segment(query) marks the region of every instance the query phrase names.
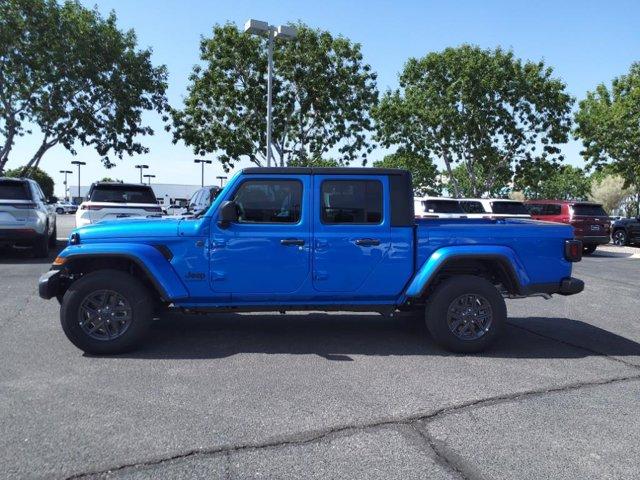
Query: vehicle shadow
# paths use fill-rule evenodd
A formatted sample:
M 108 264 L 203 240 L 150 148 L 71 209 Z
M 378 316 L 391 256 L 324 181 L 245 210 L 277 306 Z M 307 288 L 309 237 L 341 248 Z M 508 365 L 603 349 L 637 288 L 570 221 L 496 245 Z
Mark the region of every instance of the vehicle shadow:
M 62 240 L 58 239 L 55 247 L 51 247 L 47 258 L 38 258 L 34 257 L 32 249 L 27 247 L 0 247 L 0 264 L 50 264 L 56 256 L 66 245 L 66 240 Z
M 449 356 L 455 355 L 434 344 L 422 322 L 403 318 L 391 318 L 368 314 L 333 315 L 324 313 L 304 314 L 262 314 L 258 315 L 222 314 L 204 316 L 168 314 L 154 324 L 150 335 L 141 349 L 123 356 L 127 358 L 152 359 L 211 359 L 227 357 L 242 353 L 293 354 L 313 354 L 335 361 L 353 361 L 353 356 L 362 355 L 388 356 L 397 355 L 426 355 Z M 640 355 L 640 344 L 584 322 L 563 318 L 535 318 L 530 330 L 541 331 L 542 335 L 528 331 L 529 318 L 510 318 L 504 335 L 492 348 L 479 355 L 498 358 L 579 358 L 596 355 L 608 355 L 625 356 Z M 546 329 L 558 330 L 576 340 L 576 345 L 598 345 L 590 351 L 542 336 Z
M 597 250 L 588 256 L 583 257 L 586 258 L 592 257 L 597 258 L 627 258 L 633 256 L 633 252 L 619 251 L 614 252 L 612 251 L 603 251 Z

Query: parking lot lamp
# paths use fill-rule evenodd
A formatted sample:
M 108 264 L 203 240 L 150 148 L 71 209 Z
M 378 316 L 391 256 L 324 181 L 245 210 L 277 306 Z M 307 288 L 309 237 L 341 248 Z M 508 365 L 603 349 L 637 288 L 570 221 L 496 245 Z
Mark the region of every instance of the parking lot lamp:
M 204 187 L 204 165 L 207 164 L 211 164 L 212 162 L 211 160 L 199 159 L 194 159 L 194 163 L 200 163 L 201 165 L 201 187 Z
M 140 183 L 143 184 L 143 175 L 142 173 L 143 169 L 148 169 L 149 167 L 148 165 L 140 164 L 141 165 L 136 165 L 135 168 L 138 168 L 140 173 Z
M 267 167 L 271 167 L 271 160 L 272 156 L 271 149 L 272 127 L 272 93 L 273 71 L 273 47 L 274 39 L 290 40 L 296 38 L 296 29 L 288 26 L 274 26 L 270 25 L 266 22 L 253 19 L 246 20 L 244 29 L 245 33 L 263 36 L 267 35 L 268 41 L 268 64 L 267 87 L 267 120 L 266 147 Z
M 73 173 L 72 171 L 68 170 L 60 170 L 59 173 L 63 173 L 64 175 L 64 184 L 63 182 L 64 188 L 64 197 L 68 202 L 68 188 L 67 175 Z
M 151 183 L 151 178 L 155 178 L 156 176 L 152 174 L 145 174 L 144 177 L 148 179 L 148 185 L 152 184 Z
M 227 176 L 218 176 L 216 177 L 219 181 L 220 179 L 220 185 L 221 189 L 223 187 L 223 183 L 227 178 Z
M 71 164 L 77 165 L 78 171 L 78 199 L 82 198 L 81 197 L 80 189 L 81 177 L 81 172 L 80 174 L 81 167 L 82 165 L 86 165 L 86 162 L 78 161 L 72 161 Z

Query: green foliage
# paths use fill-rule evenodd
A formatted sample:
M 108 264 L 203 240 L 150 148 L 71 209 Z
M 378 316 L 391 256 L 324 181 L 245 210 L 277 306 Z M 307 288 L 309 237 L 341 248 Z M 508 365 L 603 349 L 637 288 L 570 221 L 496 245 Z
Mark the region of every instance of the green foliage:
M 37 167 L 31 169 L 25 177 L 35 180 L 39 185 L 46 197 L 49 198 L 53 196 L 54 188 L 54 180 L 44 171 Z M 22 172 L 24 168 L 21 167 L 8 170 L 3 174 L 8 177 L 23 177 Z
M 154 67 L 151 62 L 151 50 L 136 50 L 137 42 L 133 31 L 124 32 L 118 29 L 114 12 L 104 19 L 96 10 L 88 10 L 78 2 L 69 0 L 61 4 L 53 0 L 7 0 L 0 3 L 0 172 L 4 168 L 16 138 L 26 133 L 28 123 L 37 125 L 43 134 L 42 142 L 26 167 L 37 167 L 43 155 L 55 145 L 62 145 L 74 155 L 76 144 L 95 147 L 106 166 L 111 166 L 113 155 L 120 159 L 125 154 L 145 153 L 149 150 L 135 140 L 137 136 L 153 134 L 152 128 L 142 125 L 142 113 L 149 110 L 166 111 L 165 95 L 167 74 L 164 66 Z
M 451 176 L 445 171 L 442 172 L 442 177 L 447 179 L 447 190 L 449 195 L 457 196 L 454 186 L 458 188 L 458 196 L 469 198 L 486 196 L 496 198 L 505 197 L 508 192 L 507 186 L 510 180 L 511 172 L 507 169 L 503 169 L 499 171 L 492 171 L 485 165 L 476 162 L 471 164 L 469 163 L 458 164 L 451 172 Z M 479 185 L 485 185 L 489 188 L 479 191 L 476 187 Z M 471 167 L 472 173 L 468 172 Z
M 413 182 L 414 192 L 417 196 L 434 195 L 438 195 L 442 193 L 442 186 L 439 181 L 437 168 L 431 159 L 406 151 L 399 151 L 392 154 L 386 155 L 383 160 L 374 162 L 374 167 L 404 169 L 411 172 Z
M 601 84 L 596 87 L 595 91 L 588 92 L 586 98 L 579 103 L 579 108 L 575 118 L 577 125 L 575 135 L 582 140 L 584 147 L 582 154 L 590 167 L 601 168 L 608 164 L 609 171 L 621 175 L 625 181 L 625 187 L 633 188 L 640 199 L 640 63 L 633 63 L 628 74 L 614 79 L 610 87 Z
M 591 187 L 591 180 L 584 170 L 570 165 L 558 165 L 548 162 L 533 162 L 517 170 L 514 180 L 514 190 L 523 192 L 526 198 L 533 199 L 556 199 L 569 200 L 573 199 L 584 200 L 588 197 Z
M 293 167 L 337 167 L 342 165 L 338 161 L 332 158 L 323 158 L 319 157 L 311 158 L 303 158 L 295 157 L 289 161 L 288 166 Z
M 517 166 L 539 160 L 558 161 L 563 160 L 558 145 L 567 142 L 571 124 L 570 112 L 573 100 L 565 91 L 565 84 L 552 76 L 552 69 L 541 62 L 524 62 L 514 57 L 512 52 L 500 49 L 486 50 L 469 45 L 456 48 L 448 48 L 441 52 L 430 53 L 421 59 L 409 58 L 400 77 L 400 89 L 387 92 L 373 112 L 377 125 L 377 138 L 386 146 L 397 145 L 427 158 L 443 160 L 452 185 L 452 194 L 460 195 L 459 177 L 452 172 L 457 164 L 463 164 L 469 177 L 469 193 L 476 197 L 504 186 L 504 178 L 511 175 Z M 480 178 L 475 175 L 478 169 L 485 174 Z
M 110 177 L 104 177 L 100 180 L 98 181 L 103 182 L 116 182 L 123 183 L 123 180 L 119 179 L 114 179 Z
M 366 134 L 371 128 L 369 110 L 377 99 L 376 76 L 368 65 L 363 62 L 360 45 L 339 36 L 297 24 L 297 38 L 293 41 L 274 41 L 273 115 L 273 157 L 278 165 L 303 164 L 310 159 L 320 159 L 330 151 L 338 151 L 340 164 L 360 160 L 364 163 L 372 149 Z M 266 143 L 267 41 L 263 38 L 241 33 L 235 25 L 214 25 L 212 38 L 201 39 L 200 54 L 203 65 L 194 67 L 183 110 L 173 110 L 174 141 L 183 140 L 198 156 L 221 151 L 219 158 L 227 171 L 243 156 L 258 166 L 264 164 Z
M 620 208 L 624 200 L 630 196 L 631 191 L 624 188 L 624 179 L 619 175 L 608 175 L 592 182 L 589 199 L 602 204 L 604 209 L 610 214 L 615 210 Z

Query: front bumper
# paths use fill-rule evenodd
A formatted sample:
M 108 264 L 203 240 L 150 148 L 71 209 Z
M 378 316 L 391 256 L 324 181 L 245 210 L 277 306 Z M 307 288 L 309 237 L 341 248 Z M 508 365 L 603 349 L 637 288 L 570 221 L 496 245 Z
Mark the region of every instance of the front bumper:
M 39 296 L 44 299 L 51 299 L 57 295 L 60 287 L 60 270 L 51 270 L 40 276 L 38 287 L 39 292 Z
M 600 235 L 598 236 L 576 236 L 576 239 L 582 241 L 583 245 L 593 245 L 593 244 L 597 245 L 608 244 L 610 241 L 610 235 Z
M 584 283 L 582 280 L 572 277 L 566 277 L 557 283 L 535 284 L 530 285 L 524 289 L 524 295 L 531 295 L 543 293 L 546 294 L 559 294 L 564 296 L 573 295 L 582 292 L 584 289 Z

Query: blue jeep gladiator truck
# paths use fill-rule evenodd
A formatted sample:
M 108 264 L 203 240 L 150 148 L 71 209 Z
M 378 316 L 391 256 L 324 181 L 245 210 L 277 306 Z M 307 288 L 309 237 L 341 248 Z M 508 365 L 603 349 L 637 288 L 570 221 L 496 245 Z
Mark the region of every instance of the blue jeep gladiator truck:
M 524 219 L 451 219 L 415 221 L 413 209 L 413 196 L 410 173 L 402 170 L 367 168 L 246 168 L 234 177 L 208 209 L 196 216 L 105 221 L 73 230 L 67 245 L 38 283 L 41 298 L 58 298 L 62 328 L 72 343 L 89 354 L 114 354 L 139 346 L 152 321 L 164 308 L 189 312 L 223 312 L 309 310 L 368 311 L 390 314 L 408 310 L 423 317 L 435 342 L 457 353 L 482 351 L 500 334 L 507 316 L 504 298 L 554 294 L 569 295 L 582 291 L 584 282 L 571 277 L 572 263 L 581 259 L 582 248 L 570 226 Z

